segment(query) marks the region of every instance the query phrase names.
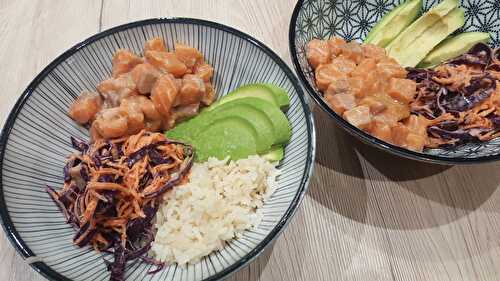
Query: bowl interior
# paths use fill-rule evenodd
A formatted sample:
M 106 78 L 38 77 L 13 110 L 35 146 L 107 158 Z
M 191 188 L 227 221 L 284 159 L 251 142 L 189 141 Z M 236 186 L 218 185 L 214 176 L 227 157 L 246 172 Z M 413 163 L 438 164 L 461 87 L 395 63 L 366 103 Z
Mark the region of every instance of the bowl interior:
M 301 89 L 289 68 L 273 53 L 259 42 L 240 32 L 215 23 L 190 19 L 156 19 L 138 22 L 114 28 L 90 38 L 66 52 L 49 65 L 30 85 L 7 120 L 2 137 L 0 158 L 1 172 L 0 213 L 9 238 L 25 258 L 29 257 L 35 268 L 51 279 L 58 280 L 109 280 L 109 275 L 103 261 L 104 254 L 99 254 L 88 248 L 79 248 L 72 245 L 73 229 L 65 223 L 63 216 L 44 190 L 45 185 L 60 189 L 63 182 L 62 172 L 65 157 L 73 151 L 69 140 L 70 136 L 88 139 L 87 130 L 75 124 L 66 114 L 67 108 L 82 90 L 95 90 L 95 85 L 110 75 L 112 55 L 117 48 L 127 48 L 140 55 L 144 41 L 155 36 L 161 36 L 170 48 L 178 41 L 198 48 L 215 70 L 213 83 L 219 95 L 243 84 L 254 82 L 271 82 L 284 88 L 289 92 L 291 103 L 287 115 L 292 125 L 292 138 L 285 150 L 285 157 L 280 165 L 282 173 L 279 177 L 277 191 L 264 203 L 262 224 L 229 243 L 222 249 L 205 258 L 199 263 L 182 268 L 173 265 L 154 275 L 145 274 L 152 267 L 141 263 L 129 264 L 126 275 L 128 280 L 193 280 L 214 280 L 227 275 L 256 256 L 283 228 L 297 206 L 305 190 L 313 161 L 314 133 L 311 115 L 304 101 Z
M 500 138 L 484 143 L 471 143 L 448 149 L 428 149 L 421 153 L 413 152 L 387 143 L 377 139 L 351 125 L 339 116 L 324 103 L 314 81 L 314 74 L 306 59 L 305 52 L 305 46 L 311 39 L 318 38 L 324 39 L 334 36 L 339 36 L 347 40 L 361 41 L 382 16 L 404 0 L 364 0 L 352 1 L 312 0 L 299 0 L 290 24 L 290 45 L 293 61 L 300 78 L 308 91 L 318 104 L 344 128 L 363 141 L 393 153 L 414 159 L 442 163 L 457 163 L 496 160 L 500 157 Z M 500 47 L 500 2 L 492 0 L 485 1 L 473 0 L 461 0 L 461 7 L 465 9 L 465 24 L 458 32 L 467 32 L 474 31 L 489 32 L 492 40 L 489 44 L 493 47 Z M 437 0 L 423 0 L 424 11 L 428 9 L 440 1 Z

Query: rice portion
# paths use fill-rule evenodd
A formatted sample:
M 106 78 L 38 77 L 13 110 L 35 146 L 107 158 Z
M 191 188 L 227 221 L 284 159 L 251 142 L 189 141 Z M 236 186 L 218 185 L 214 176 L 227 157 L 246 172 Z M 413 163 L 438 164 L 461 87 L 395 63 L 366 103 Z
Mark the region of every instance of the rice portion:
M 235 161 L 221 160 L 210 158 L 207 162 L 194 164 L 187 184 L 176 187 L 165 195 L 164 202 L 157 213 L 156 224 L 157 232 L 152 247 L 152 252 L 155 258 L 168 263 L 176 262 L 180 265 L 196 262 L 213 251 L 222 248 L 225 242 L 239 236 L 245 230 L 256 226 L 262 221 L 262 215 L 258 208 L 262 207 L 264 199 L 271 195 L 276 185 L 276 178 L 278 171 L 274 165 L 263 158 L 258 156 L 252 156 L 248 158 Z

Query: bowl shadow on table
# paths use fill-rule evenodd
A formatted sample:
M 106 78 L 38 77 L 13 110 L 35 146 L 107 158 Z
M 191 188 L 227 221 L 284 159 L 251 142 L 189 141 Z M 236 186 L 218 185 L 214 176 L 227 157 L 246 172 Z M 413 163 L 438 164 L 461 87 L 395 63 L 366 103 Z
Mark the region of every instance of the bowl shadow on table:
M 450 223 L 474 211 L 487 201 L 496 189 L 500 180 L 500 175 L 496 172 L 493 164 L 469 166 L 448 166 L 425 163 L 395 156 L 365 144 L 338 127 L 332 119 L 316 105 L 313 109 L 317 131 L 317 149 L 315 174 L 308 195 L 319 203 L 345 217 L 369 225 L 384 228 L 405 230 L 430 228 Z M 423 210 L 423 205 L 413 204 L 412 194 L 425 201 L 434 202 L 439 210 L 456 209 L 455 215 L 438 217 L 430 210 Z M 459 174 L 468 176 L 467 183 L 481 182 L 480 187 L 474 184 L 454 186 L 446 181 Z M 409 220 L 407 215 L 412 214 L 422 214 L 419 220 Z M 386 206 L 377 212 L 372 209 L 375 205 Z M 388 222 L 385 216 L 391 216 L 392 220 Z M 486 174 L 490 175 L 488 179 L 483 179 Z M 390 214 L 407 214 L 394 216 Z M 371 213 L 367 220 L 367 212 Z
M 225 280 L 230 281 L 256 281 L 260 280 L 261 275 L 266 267 L 272 254 L 275 244 L 275 240 L 269 244 L 260 255 L 248 265 L 244 266 L 244 267 L 233 274 Z

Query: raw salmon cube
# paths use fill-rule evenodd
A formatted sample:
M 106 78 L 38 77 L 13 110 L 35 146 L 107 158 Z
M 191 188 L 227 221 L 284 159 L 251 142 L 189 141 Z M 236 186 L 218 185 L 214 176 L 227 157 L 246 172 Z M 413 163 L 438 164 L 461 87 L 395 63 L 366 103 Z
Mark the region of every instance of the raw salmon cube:
M 350 91 L 350 86 L 348 77 L 344 76 L 340 76 L 333 79 L 325 92 L 325 96 L 340 94 L 345 93 L 349 93 Z
M 410 132 L 408 128 L 402 124 L 401 123 L 397 123 L 394 127 L 392 127 L 391 133 L 393 141 L 394 144 L 405 147 L 406 145 L 407 138 Z
M 180 105 L 182 106 L 197 103 L 201 101 L 206 90 L 205 86 L 205 82 L 199 77 L 195 75 L 190 74 L 186 74 L 182 79 L 182 85 L 180 89 L 180 92 L 178 96 L 176 101 L 176 105 Z
M 424 137 L 421 135 L 416 134 L 412 133 L 409 133 L 407 137 L 406 144 L 406 148 L 407 148 L 414 151 L 422 151 L 426 143 L 426 137 Z
M 342 48 L 341 49 L 341 57 L 343 56 L 344 57 L 356 64 L 359 64 L 364 57 L 363 50 L 360 44 L 356 42 L 350 42 L 340 47 Z
M 365 88 L 363 79 L 358 77 L 349 77 L 348 79 L 350 87 L 350 93 L 354 95 L 358 98 L 364 97 L 365 93 L 364 87 Z
M 153 38 L 145 42 L 144 47 L 144 51 L 143 49 L 144 54 L 148 51 L 152 51 L 167 52 L 167 50 L 162 39 L 158 37 L 154 38 Z
M 329 46 L 327 41 L 320 40 L 314 39 L 307 44 L 306 49 L 306 56 L 308 61 L 311 66 L 315 69 L 321 65 L 326 64 L 330 62 L 330 57 L 331 55 Z
M 374 115 L 375 115 L 383 111 L 387 108 L 387 105 L 382 102 L 375 97 L 373 96 L 367 96 L 361 100 L 359 104 L 368 106 L 370 108 L 370 112 Z
M 205 92 L 201 100 L 201 103 L 207 106 L 213 103 L 213 102 L 215 98 L 215 92 L 213 87 L 211 83 L 205 82 Z
M 407 72 L 407 71 L 396 62 L 394 63 L 387 61 L 382 61 L 377 64 L 378 69 L 377 70 L 381 77 L 384 77 L 384 79 L 389 79 L 393 77 L 396 78 L 406 78 Z
M 84 91 L 79 96 L 71 105 L 68 112 L 68 115 L 79 124 L 85 124 L 89 122 L 94 119 L 95 115 L 100 111 L 103 103 L 101 96 L 97 93 Z
M 424 117 L 420 115 L 419 116 L 415 115 L 411 115 L 410 117 L 405 120 L 405 124 L 409 129 L 411 132 L 419 135 L 423 135 L 427 136 L 427 128 L 430 122 L 429 120 Z
M 122 74 L 129 72 L 134 67 L 138 64 L 142 63 L 143 59 L 139 57 L 127 50 L 119 49 L 121 50 L 116 51 L 112 59 L 112 77 L 117 77 Z
M 334 37 L 328 40 L 328 44 L 330 51 L 331 56 L 336 57 L 334 56 L 338 56 L 341 52 L 341 47 L 345 45 L 346 44 L 345 40 L 339 37 Z
M 365 77 L 370 73 L 375 71 L 377 66 L 377 61 L 373 58 L 364 58 L 361 63 L 355 67 L 355 68 L 352 72 L 352 76 L 361 78 Z
M 392 133 L 391 128 L 388 124 L 376 121 L 374 121 L 372 126 L 371 133 L 373 136 L 387 142 L 392 142 Z
M 344 112 L 343 117 L 351 124 L 361 129 L 365 129 L 369 128 L 372 120 L 369 107 L 364 105 L 360 106 L 358 106 L 354 108 Z
M 202 54 L 196 49 L 192 47 L 188 46 L 178 43 L 176 43 L 174 48 L 176 48 L 174 52 L 178 59 L 185 64 L 188 68 L 192 70 L 194 66 L 198 63 L 202 62 L 203 58 Z
M 365 58 L 372 58 L 376 60 L 377 62 L 386 57 L 386 53 L 384 49 L 375 45 L 371 44 L 364 44 L 360 47 L 362 47 Z
M 356 68 L 356 64 L 352 61 L 346 58 L 347 57 L 339 56 L 341 57 L 334 58 L 331 63 L 335 69 L 339 72 L 344 74 L 347 75 L 351 74 L 355 69 Z
M 182 77 L 188 70 L 185 64 L 179 60 L 175 54 L 171 52 L 147 51 L 145 55 L 148 62 L 158 69 L 164 73 L 169 73 L 177 77 Z
M 131 76 L 138 90 L 141 94 L 145 94 L 150 93 L 153 86 L 157 79 L 160 75 L 159 71 L 151 65 L 146 63 L 136 65 L 131 72 Z
M 388 94 L 394 98 L 400 101 L 408 104 L 409 103 L 413 100 L 416 93 L 416 82 L 412 80 L 407 79 L 391 78 L 388 91 Z
M 328 88 L 329 85 L 337 79 L 343 78 L 347 78 L 347 75 L 340 72 L 338 70 L 333 64 L 323 64 L 318 67 L 315 72 L 316 82 L 317 86 L 319 90 L 324 91 Z
M 351 94 L 338 94 L 334 95 L 330 95 L 325 97 L 326 102 L 327 102 L 332 109 L 338 114 L 342 116 L 343 113 L 348 110 L 352 109 L 357 106 L 356 105 L 355 97 Z
M 196 64 L 194 71 L 194 75 L 195 74 L 201 78 L 206 82 L 210 81 L 211 77 L 212 78 L 214 71 L 213 67 L 206 63 Z
M 100 94 L 104 97 L 105 107 L 114 107 L 119 105 L 122 99 L 130 96 L 137 95 L 138 92 L 131 76 L 130 73 L 121 75 L 116 78 L 111 78 L 104 80 L 97 85 L 97 89 Z

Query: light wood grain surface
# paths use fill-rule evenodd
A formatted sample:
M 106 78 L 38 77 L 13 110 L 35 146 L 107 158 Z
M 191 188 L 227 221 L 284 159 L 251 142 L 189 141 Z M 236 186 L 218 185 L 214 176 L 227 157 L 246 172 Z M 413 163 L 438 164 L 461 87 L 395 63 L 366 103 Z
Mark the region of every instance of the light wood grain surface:
M 250 265 L 232 276 L 229 280 L 284 280 L 288 281 L 311 280 L 451 280 L 500 280 L 500 192 L 498 188 L 500 177 L 499 164 L 492 163 L 479 166 L 444 167 L 418 163 L 394 157 L 365 146 L 339 129 L 317 108 L 312 105 L 317 125 L 317 151 L 314 175 L 302 205 L 288 227 L 272 246 Z M 192 17 L 206 19 L 229 25 L 252 35 L 264 42 L 291 65 L 288 49 L 288 25 L 294 4 L 294 0 L 244 0 L 236 1 L 222 0 L 144 1 L 98 0 L 64 1 L 0 0 L 0 72 L 2 76 L 0 91 L 0 125 L 4 122 L 8 113 L 23 90 L 36 74 L 59 54 L 78 42 L 104 29 L 128 22 L 153 17 Z M 17 254 L 6 239 L 4 233 L 0 231 L 0 280 L 13 281 L 28 281 L 43 280 Z

